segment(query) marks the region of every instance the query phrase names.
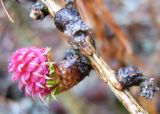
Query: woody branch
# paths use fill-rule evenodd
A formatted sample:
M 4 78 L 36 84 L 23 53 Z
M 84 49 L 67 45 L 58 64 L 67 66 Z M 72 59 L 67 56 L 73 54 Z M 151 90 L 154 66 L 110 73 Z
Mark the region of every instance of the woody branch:
M 66 35 L 66 39 L 69 44 L 74 48 L 78 48 L 84 56 L 86 56 L 90 61 L 92 66 L 97 73 L 100 78 L 106 83 L 117 97 L 123 104 L 131 114 L 148 114 L 137 102 L 129 92 L 128 90 L 124 89 L 118 81 L 116 77 L 116 75 L 115 71 L 110 68 L 102 59 L 96 52 L 93 39 L 91 30 L 87 27 L 87 26 L 81 19 L 78 12 L 73 8 L 72 9 L 72 4 L 68 3 L 66 7 L 62 8 L 58 5 L 52 0 L 41 0 L 42 3 L 45 4 L 46 8 L 48 9 L 49 15 L 53 17 L 54 19 L 55 24 L 59 30 L 60 30 Z M 33 14 L 31 13 L 30 17 L 32 17 L 33 19 Z

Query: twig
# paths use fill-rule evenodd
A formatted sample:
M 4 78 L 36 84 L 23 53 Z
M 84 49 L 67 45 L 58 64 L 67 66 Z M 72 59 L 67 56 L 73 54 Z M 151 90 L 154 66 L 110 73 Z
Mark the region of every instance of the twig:
M 14 23 L 14 21 L 11 17 L 7 10 L 6 10 L 5 6 L 3 2 L 3 0 L 0 1 L 3 8 L 7 16 L 12 23 Z
M 122 89 L 121 86 L 118 81 L 117 81 L 115 72 L 101 59 L 96 52 L 90 41 L 91 37 L 90 35 L 87 35 L 85 39 L 85 41 L 83 41 L 83 44 L 81 44 L 78 46 L 81 51 L 85 56 L 89 58 L 94 69 L 98 74 L 101 79 L 107 84 L 118 98 L 128 110 L 131 114 L 148 114 L 137 102 L 131 95 L 128 91 L 129 90 L 120 90 Z M 48 7 L 50 14 L 50 15 L 54 17 L 55 14 L 58 10 L 59 12 L 60 7 L 51 0 L 40 0 Z

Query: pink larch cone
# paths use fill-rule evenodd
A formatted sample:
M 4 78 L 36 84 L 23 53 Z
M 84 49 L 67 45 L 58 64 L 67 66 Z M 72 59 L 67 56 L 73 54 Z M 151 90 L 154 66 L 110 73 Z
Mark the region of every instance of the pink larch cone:
M 34 96 L 39 95 L 44 96 L 50 93 L 50 89 L 47 87 L 46 86 L 46 80 L 49 75 L 49 71 L 47 66 L 45 63 L 48 61 L 46 56 L 45 53 L 46 48 L 37 48 L 34 47 L 30 48 L 23 48 L 18 50 L 14 53 L 12 55 L 9 60 L 9 64 L 8 68 L 9 72 L 13 74 L 12 77 L 12 81 L 16 81 L 19 80 L 19 87 L 20 91 L 24 86 L 25 88 L 25 92 L 27 95 L 31 95 Z
M 35 96 L 40 95 L 40 97 L 44 97 L 49 96 L 54 97 L 54 95 L 60 93 L 69 89 L 80 82 L 87 75 L 88 75 L 91 69 L 89 64 L 86 59 L 86 58 L 83 57 L 75 50 L 70 51 L 66 53 L 66 57 L 59 62 L 57 63 L 52 62 L 52 56 L 51 52 L 49 48 L 37 48 L 34 47 L 30 48 L 23 48 L 18 50 L 14 53 L 12 55 L 9 60 L 9 64 L 8 68 L 9 72 L 13 74 L 12 76 L 12 80 L 15 81 L 19 80 L 19 87 L 20 91 L 24 86 L 25 88 L 25 94 Z

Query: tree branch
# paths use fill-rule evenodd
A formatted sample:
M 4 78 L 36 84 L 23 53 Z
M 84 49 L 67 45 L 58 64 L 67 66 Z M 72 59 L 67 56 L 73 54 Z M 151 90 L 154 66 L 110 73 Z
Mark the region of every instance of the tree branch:
M 83 43 L 82 41 L 78 43 L 77 42 L 71 43 L 70 44 L 79 48 L 84 55 L 89 59 L 92 65 L 92 66 L 96 72 L 97 72 L 99 77 L 107 84 L 117 97 L 123 104 L 131 114 L 148 114 L 137 102 L 132 96 L 129 92 L 128 90 L 122 90 L 122 88 L 116 77 L 116 73 L 106 64 L 96 52 L 94 47 L 91 42 L 92 38 L 92 36 L 87 33 L 87 34 L 83 40 Z M 56 4 L 53 0 L 41 0 L 47 7 L 51 16 L 54 17 L 57 12 L 62 8 Z M 74 37 L 76 36 L 72 36 L 70 37 Z M 84 32 L 83 35 L 85 34 Z M 68 37 L 66 34 L 65 35 Z

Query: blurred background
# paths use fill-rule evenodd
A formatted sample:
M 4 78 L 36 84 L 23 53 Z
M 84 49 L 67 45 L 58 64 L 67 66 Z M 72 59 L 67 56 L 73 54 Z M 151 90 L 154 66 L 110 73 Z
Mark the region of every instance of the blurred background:
M 57 101 L 51 101 L 50 106 L 45 106 L 38 100 L 25 96 L 23 91 L 19 92 L 17 84 L 13 84 L 7 70 L 8 58 L 18 48 L 35 46 L 40 47 L 52 47 L 52 51 L 54 54 L 54 60 L 57 61 L 64 57 L 65 50 L 70 47 L 65 42 L 63 34 L 56 29 L 55 28 L 53 20 L 49 17 L 45 18 L 44 20 L 38 21 L 31 20 L 29 17 L 29 13 L 31 6 L 36 0 L 3 0 L 8 11 L 16 23 L 11 23 L 8 19 L 0 3 L 0 114 L 129 114 L 123 106 L 114 95 L 97 76 L 95 72 L 93 71 L 81 82 L 70 90 L 57 95 Z M 118 68 L 129 65 L 136 65 L 149 77 L 154 77 L 157 82 L 158 86 L 160 86 L 160 24 L 160 0 L 76 0 L 76 6 L 85 22 L 92 28 L 95 36 L 97 51 L 106 62 L 116 71 Z M 160 114 L 160 94 L 156 94 L 152 100 L 147 100 L 139 96 L 137 90 L 139 89 L 135 87 L 131 89 L 131 93 L 150 114 Z M 59 4 L 64 5 L 63 1 L 60 0 L 56 0 Z

